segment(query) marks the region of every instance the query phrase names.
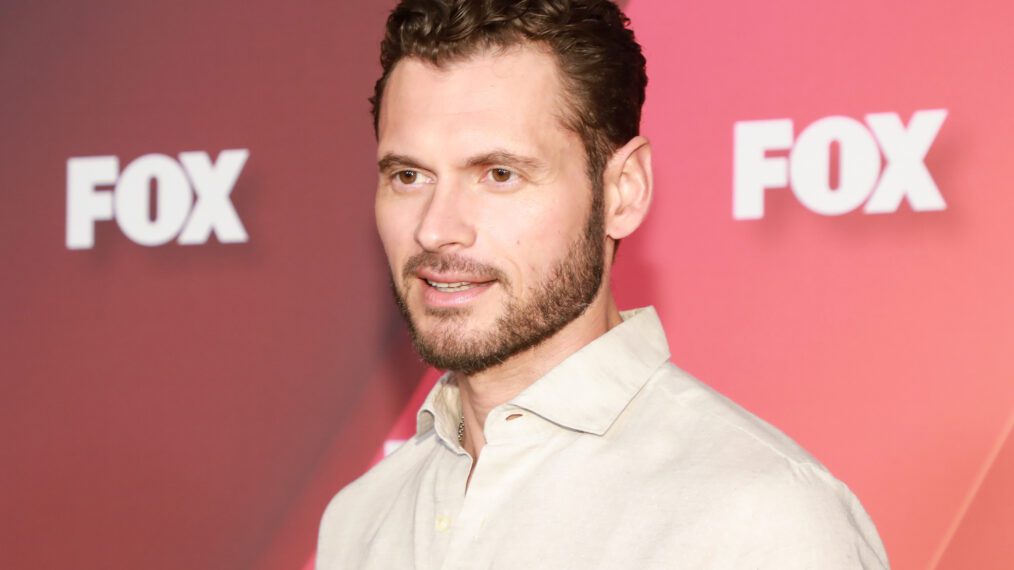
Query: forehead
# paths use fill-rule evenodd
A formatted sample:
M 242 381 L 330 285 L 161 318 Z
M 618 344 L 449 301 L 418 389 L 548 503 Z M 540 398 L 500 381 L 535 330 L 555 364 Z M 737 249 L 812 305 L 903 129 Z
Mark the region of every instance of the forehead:
M 555 146 L 572 144 L 579 139 L 562 124 L 564 96 L 556 61 L 548 52 L 528 44 L 499 51 L 483 51 L 469 58 L 438 67 L 417 58 L 407 58 L 400 61 L 391 72 L 385 88 L 378 126 L 379 152 L 418 152 L 429 149 L 466 155 L 494 146 L 509 147 L 512 151 L 547 152 Z

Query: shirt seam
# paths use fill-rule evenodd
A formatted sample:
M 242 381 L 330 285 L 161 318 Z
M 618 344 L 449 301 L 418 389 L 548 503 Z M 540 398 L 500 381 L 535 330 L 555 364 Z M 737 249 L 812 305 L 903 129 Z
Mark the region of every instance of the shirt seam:
M 710 411 L 704 412 L 692 408 L 680 399 L 676 399 L 675 403 L 681 407 L 692 412 L 703 415 L 720 422 L 724 425 L 746 436 L 753 441 L 773 452 L 780 458 L 795 466 L 800 466 L 804 465 L 808 466 L 815 472 L 830 475 L 826 469 L 812 456 L 802 459 L 795 458 L 790 456 L 783 451 L 752 432 Z M 717 392 L 714 392 L 725 400 L 731 403 L 725 396 Z M 770 424 L 766 424 L 774 429 L 778 429 Z

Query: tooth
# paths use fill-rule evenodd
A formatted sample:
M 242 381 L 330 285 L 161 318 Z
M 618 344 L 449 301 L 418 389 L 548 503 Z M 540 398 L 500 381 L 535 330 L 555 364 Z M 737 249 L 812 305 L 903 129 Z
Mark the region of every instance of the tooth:
M 447 283 L 434 281 L 429 279 L 424 280 L 431 286 L 443 292 L 454 292 L 467 290 L 477 285 L 475 283 L 462 281 L 460 282 Z

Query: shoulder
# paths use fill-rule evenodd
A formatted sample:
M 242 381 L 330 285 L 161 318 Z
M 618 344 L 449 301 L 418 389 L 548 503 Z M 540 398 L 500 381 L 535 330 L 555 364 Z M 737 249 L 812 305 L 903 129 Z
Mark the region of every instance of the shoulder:
M 651 379 L 631 405 L 629 426 L 619 426 L 626 434 L 640 433 L 649 457 L 656 457 L 655 468 L 701 498 L 701 529 L 714 529 L 727 535 L 735 546 L 722 555 L 735 558 L 731 567 L 769 567 L 769 561 L 778 560 L 781 568 L 809 567 L 813 565 L 826 568 L 887 568 L 886 556 L 877 531 L 855 495 L 810 454 L 782 432 L 668 362 Z
M 739 486 L 728 490 L 716 503 L 716 508 L 710 510 L 711 523 L 735 539 L 735 566 L 763 568 L 856 568 L 879 569 L 888 567 L 887 555 L 875 526 L 853 493 L 819 464 L 787 462 L 782 469 L 770 469 L 739 478 Z
M 679 440 L 687 444 L 685 452 L 699 451 L 712 461 L 730 461 L 729 467 L 741 467 L 743 462 L 756 461 L 775 464 L 806 464 L 823 471 L 819 462 L 784 433 L 668 361 L 654 374 L 631 404 L 633 415 L 644 424 L 638 427 L 644 433 L 654 433 L 663 439 L 679 433 Z
M 418 472 L 420 463 L 430 454 L 437 441 L 435 433 L 431 430 L 411 438 L 357 479 L 350 483 L 332 498 L 324 513 L 324 523 L 341 520 L 344 514 L 351 512 L 360 513 L 381 508 L 386 499 L 396 493 L 411 480 L 414 473 Z
M 337 564 L 337 553 L 359 550 L 354 546 L 368 541 L 400 495 L 411 490 L 407 489 L 413 482 L 420 466 L 432 452 L 438 440 L 432 429 L 410 439 L 364 474 L 346 486 L 331 499 L 323 513 L 319 529 L 317 556 L 317 568 L 329 568 Z

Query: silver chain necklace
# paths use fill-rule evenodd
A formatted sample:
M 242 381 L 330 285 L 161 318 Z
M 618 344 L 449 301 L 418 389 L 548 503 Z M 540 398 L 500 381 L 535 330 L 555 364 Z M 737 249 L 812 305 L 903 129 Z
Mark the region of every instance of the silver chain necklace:
M 465 428 L 463 414 L 460 418 L 458 427 L 457 434 L 459 445 L 463 445 L 465 432 Z

